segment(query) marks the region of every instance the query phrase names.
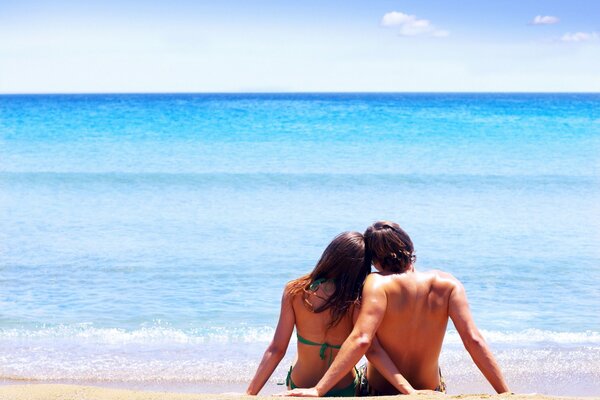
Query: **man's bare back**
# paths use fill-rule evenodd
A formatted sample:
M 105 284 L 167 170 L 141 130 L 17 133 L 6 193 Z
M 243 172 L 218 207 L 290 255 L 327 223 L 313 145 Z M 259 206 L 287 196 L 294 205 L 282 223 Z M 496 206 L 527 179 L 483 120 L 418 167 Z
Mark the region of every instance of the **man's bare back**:
M 440 382 L 438 361 L 449 316 L 448 312 L 450 296 L 458 281 L 450 274 L 439 271 L 422 272 L 410 271 L 402 274 L 371 274 L 370 279 L 376 281 L 375 285 L 385 292 L 387 299 L 387 305 L 382 322 L 377 331 L 377 337 L 382 347 L 388 354 L 404 377 L 410 382 L 415 389 L 434 389 L 439 386 Z M 384 378 L 373 365 L 368 365 L 367 376 L 370 386 L 382 394 L 397 394 L 398 390 Z

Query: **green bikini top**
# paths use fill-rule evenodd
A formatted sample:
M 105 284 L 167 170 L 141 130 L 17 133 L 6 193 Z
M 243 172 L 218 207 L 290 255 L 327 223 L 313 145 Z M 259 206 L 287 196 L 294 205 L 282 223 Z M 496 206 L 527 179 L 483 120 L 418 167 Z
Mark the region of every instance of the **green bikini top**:
M 325 360 L 325 354 L 328 348 L 330 351 L 328 363 L 328 367 L 332 363 L 333 359 L 333 349 L 340 349 L 342 345 L 333 345 L 326 343 L 319 343 L 313 342 L 304 338 L 297 333 L 298 342 L 308 345 L 315 346 L 320 346 L 319 356 L 323 360 Z
M 331 365 L 333 358 L 333 349 L 340 349 L 342 345 L 333 345 L 326 343 L 319 343 L 313 342 L 304 338 L 297 333 L 298 342 L 308 345 L 315 346 L 320 346 L 319 356 L 323 360 L 325 360 L 325 354 L 328 348 L 330 351 L 329 358 L 328 365 Z M 323 283 L 330 281 L 329 279 L 321 278 L 311 283 L 308 290 L 314 291 Z

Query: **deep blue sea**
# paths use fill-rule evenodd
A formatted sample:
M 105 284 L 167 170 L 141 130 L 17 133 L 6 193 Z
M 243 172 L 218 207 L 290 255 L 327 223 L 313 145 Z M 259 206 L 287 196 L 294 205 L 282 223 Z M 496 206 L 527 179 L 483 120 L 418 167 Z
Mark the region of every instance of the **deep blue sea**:
M 287 281 L 311 270 L 329 241 L 342 230 L 362 231 L 375 220 L 388 219 L 400 223 L 415 242 L 418 269 L 442 269 L 456 275 L 465 285 L 475 319 L 498 358 L 513 390 L 561 395 L 600 394 L 600 192 L 600 94 L 161 94 L 145 95 L 0 95 L 0 381 L 86 382 L 145 387 L 184 387 L 193 392 L 245 386 L 252 376 L 277 322 L 282 288 Z M 451 393 L 491 391 L 450 326 L 441 363 Z M 295 353 L 294 341 L 266 391 L 275 391 Z

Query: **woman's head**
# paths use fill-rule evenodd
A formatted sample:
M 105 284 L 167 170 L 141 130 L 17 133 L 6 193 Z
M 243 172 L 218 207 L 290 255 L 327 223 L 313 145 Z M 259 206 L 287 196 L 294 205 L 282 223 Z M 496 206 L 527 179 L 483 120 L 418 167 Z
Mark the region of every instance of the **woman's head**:
M 320 312 L 330 308 L 332 315 L 332 321 L 331 325 L 335 325 L 348 310 L 351 304 L 358 300 L 361 293 L 362 285 L 371 268 L 370 261 L 365 258 L 365 245 L 363 235 L 357 232 L 344 232 L 334 238 L 324 251 L 312 272 L 305 276 L 293 282 L 288 287 L 292 294 L 306 292 L 311 283 L 323 278 L 332 281 L 335 285 L 335 290 L 323 305 L 313 311 Z
M 344 232 L 335 237 L 322 254 L 314 269 L 310 274 L 313 281 L 322 278 L 336 281 L 355 281 L 360 276 L 363 271 L 365 262 L 365 245 L 363 235 L 358 232 Z
M 373 224 L 365 231 L 364 238 L 367 251 L 373 262 L 377 268 L 386 271 L 397 273 L 401 273 L 407 271 L 415 261 L 414 248 L 412 241 L 407 233 L 396 223 L 388 221 L 378 221 Z

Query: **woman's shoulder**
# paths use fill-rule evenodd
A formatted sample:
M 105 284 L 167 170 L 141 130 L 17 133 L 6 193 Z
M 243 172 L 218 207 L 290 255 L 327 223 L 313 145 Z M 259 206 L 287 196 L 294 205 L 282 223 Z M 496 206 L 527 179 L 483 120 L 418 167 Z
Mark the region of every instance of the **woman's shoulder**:
M 305 287 L 307 284 L 305 277 L 301 277 L 290 281 L 285 284 L 283 291 L 283 298 L 291 302 L 300 299 L 303 295 L 305 291 Z
M 292 280 L 286 283 L 284 288 L 284 292 L 294 294 L 304 292 L 305 288 L 311 283 L 311 279 L 309 275 L 305 275 L 298 278 Z

